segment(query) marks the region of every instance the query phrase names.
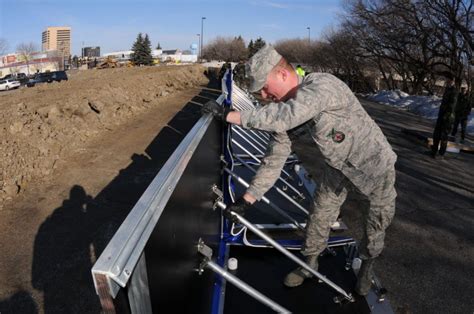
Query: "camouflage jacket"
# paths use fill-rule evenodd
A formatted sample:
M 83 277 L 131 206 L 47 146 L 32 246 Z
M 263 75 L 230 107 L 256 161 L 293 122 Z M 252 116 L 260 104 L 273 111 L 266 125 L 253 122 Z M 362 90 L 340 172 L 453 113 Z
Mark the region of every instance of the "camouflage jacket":
M 470 113 L 472 108 L 471 107 L 472 105 L 469 98 L 469 95 L 460 93 L 458 97 L 455 109 L 455 116 L 461 118 L 466 118 L 468 117 Z
M 447 87 L 443 95 L 441 103 L 439 110 L 437 123 L 439 123 L 452 124 L 453 120 L 454 109 L 456 105 L 458 94 L 457 89 L 453 86 L 449 87 Z
M 369 195 L 376 185 L 381 183 L 380 179 L 385 172 L 392 168 L 396 160 L 396 156 L 381 130 L 373 120 L 368 115 L 347 85 L 332 75 L 321 73 L 313 73 L 301 78 L 296 97 L 285 102 L 271 103 L 260 108 L 241 112 L 241 119 L 243 128 L 252 128 L 274 132 L 274 137 L 270 143 L 263 162 L 247 191 L 258 199 L 275 183 L 287 158 L 291 151 L 291 142 L 286 131 L 305 124 L 315 143 L 319 148 L 328 165 L 339 170 L 365 195 Z

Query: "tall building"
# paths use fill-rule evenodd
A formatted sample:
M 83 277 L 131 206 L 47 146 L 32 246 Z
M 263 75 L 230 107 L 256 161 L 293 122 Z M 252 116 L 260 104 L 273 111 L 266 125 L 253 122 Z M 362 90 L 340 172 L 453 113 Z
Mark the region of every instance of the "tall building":
M 98 46 L 94 47 L 84 47 L 82 53 L 82 57 L 90 57 L 88 58 L 95 57 L 100 57 L 100 47 Z
M 42 33 L 42 50 L 44 51 L 53 50 L 57 50 L 65 59 L 70 57 L 71 49 L 71 27 L 49 27 L 44 31 Z

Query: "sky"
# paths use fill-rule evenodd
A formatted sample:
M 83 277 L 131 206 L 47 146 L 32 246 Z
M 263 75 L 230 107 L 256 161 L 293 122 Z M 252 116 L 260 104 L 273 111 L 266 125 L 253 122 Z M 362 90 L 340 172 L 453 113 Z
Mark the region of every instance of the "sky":
M 201 32 L 201 17 L 207 17 L 204 21 L 204 44 L 217 36 L 230 37 L 241 35 L 247 42 L 258 37 L 272 43 L 280 39 L 300 37 L 307 39 L 309 26 L 312 39 L 317 39 L 324 30 L 337 24 L 338 16 L 342 11 L 341 0 L 294 0 L 252 0 L 188 1 L 116 0 L 81 0 L 0 0 L 0 38 L 6 39 L 9 48 L 7 52 L 13 52 L 19 43 L 34 42 L 41 49 L 41 33 L 49 26 L 70 26 L 72 30 L 72 54 L 80 55 L 82 46 L 101 46 L 101 53 L 130 49 L 139 32 L 148 33 L 154 49 L 159 41 L 163 49 L 189 49 L 192 43 L 199 43 L 197 34 Z

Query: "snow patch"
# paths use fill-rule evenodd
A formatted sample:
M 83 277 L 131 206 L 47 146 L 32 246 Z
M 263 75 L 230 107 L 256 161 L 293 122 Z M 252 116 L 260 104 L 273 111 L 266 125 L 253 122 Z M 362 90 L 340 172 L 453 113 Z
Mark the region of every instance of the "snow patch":
M 436 96 L 422 96 L 410 95 L 399 90 L 390 91 L 382 90 L 374 94 L 368 95 L 367 99 L 383 104 L 403 109 L 421 116 L 425 118 L 433 120 L 437 119 L 439 109 L 441 102 L 441 98 Z M 474 116 L 472 113 L 468 118 L 467 133 L 470 134 L 474 134 Z M 460 125 L 458 128 L 458 132 L 460 132 Z

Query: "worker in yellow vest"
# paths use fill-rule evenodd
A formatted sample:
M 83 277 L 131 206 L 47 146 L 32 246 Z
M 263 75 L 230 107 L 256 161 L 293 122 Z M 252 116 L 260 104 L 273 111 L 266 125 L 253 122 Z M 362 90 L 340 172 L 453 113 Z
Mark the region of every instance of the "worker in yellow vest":
M 296 70 L 297 74 L 302 77 L 306 76 L 305 75 L 305 70 L 300 66 L 302 65 L 297 65 Z

